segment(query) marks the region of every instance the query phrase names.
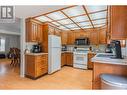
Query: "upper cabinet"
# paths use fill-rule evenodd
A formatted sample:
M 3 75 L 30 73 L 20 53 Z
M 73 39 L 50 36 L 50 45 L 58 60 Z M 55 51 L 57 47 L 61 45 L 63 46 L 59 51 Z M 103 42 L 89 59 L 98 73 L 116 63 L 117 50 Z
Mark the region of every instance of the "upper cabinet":
M 73 45 L 75 42 L 75 33 L 71 31 L 68 32 L 67 43 L 69 45 Z
M 98 31 L 91 31 L 90 34 L 90 38 L 89 36 L 90 40 L 90 44 L 94 45 L 98 45 L 99 44 L 99 40 L 98 36 L 99 38 Z
M 111 24 L 110 22 L 111 26 L 110 24 L 111 30 L 111 39 L 122 40 L 122 39 L 126 39 L 127 37 L 127 6 L 111 6 L 110 8 L 110 12 L 111 20 L 110 18 Z
M 107 42 L 107 32 L 105 28 L 100 29 L 98 30 L 99 34 L 99 44 L 106 44 Z
M 106 44 L 107 42 L 107 33 L 106 28 L 98 28 L 94 29 L 88 29 L 85 31 L 79 30 L 75 31 L 77 30 L 73 31 L 68 31 L 67 36 L 68 34 L 67 39 L 67 44 L 69 45 L 73 45 L 75 41 L 75 39 L 79 38 L 83 38 L 88 37 L 90 39 L 90 43 L 91 45 Z M 66 41 L 66 40 L 65 36 L 63 40 Z M 62 35 L 64 35 L 63 33 Z
M 26 42 L 41 42 L 42 40 L 43 35 L 42 32 L 42 23 L 36 20 L 29 18 L 27 19 L 26 20 Z
M 75 39 L 80 38 L 89 37 L 89 33 L 85 31 L 78 31 L 76 32 L 75 33 Z
M 62 45 L 67 45 L 67 38 L 68 36 L 66 31 L 62 31 L 64 32 L 61 32 L 61 41 Z
M 55 33 L 54 34 L 58 36 L 61 36 L 61 30 L 57 28 L 55 28 Z
M 49 35 L 54 35 L 61 36 L 61 30 L 54 27 L 50 25 L 48 25 L 47 30 Z

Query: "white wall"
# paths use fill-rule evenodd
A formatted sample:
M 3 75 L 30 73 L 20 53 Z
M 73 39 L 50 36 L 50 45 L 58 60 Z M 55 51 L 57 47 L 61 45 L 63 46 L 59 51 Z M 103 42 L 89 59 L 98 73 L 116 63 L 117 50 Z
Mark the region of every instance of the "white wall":
M 5 34 L 1 33 L 3 34 L 0 33 L 0 37 L 6 38 L 5 39 L 5 54 L 7 54 L 9 52 L 10 48 L 15 47 L 20 49 L 20 36 L 19 35 L 15 35 Z
M 20 19 L 18 18 L 16 18 L 14 23 L 0 23 L 0 30 L 4 30 L 6 32 L 11 33 L 11 32 L 14 33 L 20 33 Z M 8 32 L 8 31 L 9 31 L 10 32 Z
M 21 31 L 20 44 L 21 48 L 20 46 L 21 50 L 21 58 L 20 71 L 20 76 L 23 77 L 25 76 L 25 56 L 24 52 L 26 47 L 25 36 L 25 19 L 23 18 L 21 18 L 20 26 L 21 28 L 20 33 Z

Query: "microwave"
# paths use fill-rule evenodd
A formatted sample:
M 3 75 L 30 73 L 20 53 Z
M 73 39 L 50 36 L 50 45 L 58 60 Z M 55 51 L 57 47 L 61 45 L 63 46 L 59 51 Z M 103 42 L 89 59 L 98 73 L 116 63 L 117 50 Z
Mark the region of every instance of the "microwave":
M 84 37 L 86 38 L 78 38 L 75 40 L 75 44 L 78 45 L 90 45 L 90 42 L 88 37 Z

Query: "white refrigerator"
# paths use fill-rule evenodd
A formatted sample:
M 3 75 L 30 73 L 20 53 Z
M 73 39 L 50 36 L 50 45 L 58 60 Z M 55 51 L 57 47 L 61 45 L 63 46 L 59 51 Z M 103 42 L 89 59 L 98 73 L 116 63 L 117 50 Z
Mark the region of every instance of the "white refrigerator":
M 51 74 L 61 69 L 61 37 L 54 35 L 49 35 L 48 38 L 48 74 Z

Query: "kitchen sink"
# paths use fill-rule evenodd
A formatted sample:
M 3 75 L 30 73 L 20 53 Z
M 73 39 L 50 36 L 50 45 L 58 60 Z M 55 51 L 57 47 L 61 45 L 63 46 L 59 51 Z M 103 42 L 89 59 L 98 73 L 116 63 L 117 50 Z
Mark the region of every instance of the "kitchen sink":
M 95 57 L 106 57 L 111 58 L 115 56 L 111 54 L 110 54 L 99 54 Z

